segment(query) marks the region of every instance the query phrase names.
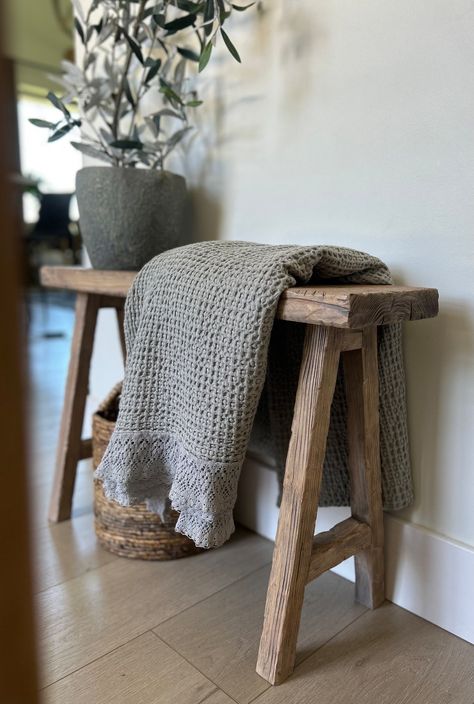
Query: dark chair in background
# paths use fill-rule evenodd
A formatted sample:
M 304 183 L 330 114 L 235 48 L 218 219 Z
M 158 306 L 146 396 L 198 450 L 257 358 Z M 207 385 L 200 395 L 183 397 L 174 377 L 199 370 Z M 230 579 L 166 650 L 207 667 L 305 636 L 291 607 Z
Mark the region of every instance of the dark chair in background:
M 70 219 L 70 206 L 73 193 L 50 193 L 42 194 L 38 221 L 26 237 L 31 278 L 36 282 L 38 278 L 36 271 L 44 263 L 42 253 L 52 250 L 63 252 L 64 256 L 68 258 L 71 264 L 80 264 L 80 257 L 81 243 L 77 224 Z
M 26 318 L 29 329 L 33 320 L 34 310 L 40 312 L 42 321 L 41 328 L 41 336 L 52 337 L 63 337 L 64 331 L 49 330 L 50 325 L 49 304 L 53 302 L 60 305 L 72 305 L 70 293 L 66 292 L 58 292 L 52 302 L 46 290 L 39 287 L 39 269 L 46 264 L 76 265 L 81 263 L 81 255 L 82 243 L 78 223 L 72 220 L 70 216 L 70 209 L 73 193 L 49 193 L 40 195 L 40 207 L 38 220 L 25 235 L 25 271 L 28 291 L 27 298 Z

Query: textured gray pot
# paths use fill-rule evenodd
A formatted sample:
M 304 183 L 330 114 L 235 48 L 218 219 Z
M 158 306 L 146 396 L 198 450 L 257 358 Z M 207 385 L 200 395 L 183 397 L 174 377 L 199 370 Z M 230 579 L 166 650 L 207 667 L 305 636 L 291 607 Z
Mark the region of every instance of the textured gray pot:
M 76 178 L 76 189 L 80 220 L 81 233 L 93 267 L 99 269 L 138 270 L 150 259 L 166 250 L 186 243 L 183 228 L 186 199 L 186 186 L 184 178 L 169 172 L 144 169 L 90 166 L 79 171 Z

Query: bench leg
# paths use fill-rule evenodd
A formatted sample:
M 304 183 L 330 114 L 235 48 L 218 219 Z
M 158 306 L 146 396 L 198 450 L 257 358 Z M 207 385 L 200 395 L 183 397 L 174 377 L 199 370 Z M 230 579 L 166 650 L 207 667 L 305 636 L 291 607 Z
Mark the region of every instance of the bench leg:
M 75 322 L 61 423 L 57 453 L 55 474 L 49 512 L 49 520 L 56 523 L 70 518 L 77 464 L 79 460 L 88 455 L 87 450 L 83 448 L 81 437 L 85 406 L 88 390 L 89 371 L 98 310 L 98 300 L 96 296 L 85 293 L 78 293 L 76 301 Z
M 307 329 L 293 419 L 291 439 L 288 452 L 278 527 L 266 603 L 264 622 L 257 664 L 257 672 L 272 684 L 280 684 L 293 671 L 301 612 L 310 563 L 330 415 L 339 362 L 342 332 L 334 328 L 308 325 Z
M 353 518 L 368 524 L 371 529 L 371 547 L 355 555 L 356 581 L 356 600 L 370 608 L 376 608 L 384 602 L 384 537 L 380 463 L 379 432 L 379 400 L 377 346 L 377 327 L 370 327 L 362 332 L 362 349 L 343 353 L 344 373 L 348 411 L 347 425 L 348 435 L 348 461 L 351 480 L 351 506 Z

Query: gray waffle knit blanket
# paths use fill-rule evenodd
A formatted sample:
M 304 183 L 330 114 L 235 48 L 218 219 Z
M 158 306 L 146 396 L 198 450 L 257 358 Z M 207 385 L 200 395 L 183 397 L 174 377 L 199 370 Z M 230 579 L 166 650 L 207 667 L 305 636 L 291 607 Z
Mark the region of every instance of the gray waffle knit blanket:
M 233 513 L 239 476 L 257 415 L 252 439 L 274 456 L 281 481 L 289 436 L 303 337 L 303 325 L 274 321 L 278 300 L 285 289 L 301 282 L 391 284 L 388 268 L 374 256 L 344 248 L 261 245 L 247 242 L 204 242 L 171 250 L 151 260 L 137 276 L 126 301 L 125 330 L 128 357 L 118 420 L 109 445 L 97 472 L 107 496 L 125 506 L 145 501 L 151 510 L 161 514 L 169 502 L 180 514 L 176 529 L 193 539 L 197 546 L 216 547 L 225 542 L 234 530 Z M 400 326 L 379 327 L 381 448 L 384 506 L 389 509 L 403 508 L 413 500 L 408 451 L 404 379 Z M 349 504 L 343 381 L 339 378 L 333 403 L 322 490 L 321 505 Z

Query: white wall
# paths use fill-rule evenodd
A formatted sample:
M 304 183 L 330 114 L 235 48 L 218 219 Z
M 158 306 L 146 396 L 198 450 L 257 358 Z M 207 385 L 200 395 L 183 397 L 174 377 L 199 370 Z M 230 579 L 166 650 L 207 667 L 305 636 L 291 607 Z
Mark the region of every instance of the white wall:
M 321 243 L 339 244 L 367 250 L 387 261 L 399 282 L 440 288 L 440 318 L 406 325 L 406 349 L 412 458 L 417 497 L 415 507 L 404 512 L 404 518 L 474 547 L 474 192 L 474 9 L 471 0 L 400 0 L 393 2 L 334 0 L 266 0 L 264 17 L 241 15 L 233 33 L 244 61 L 242 67 L 225 58 L 215 70 L 218 92 L 211 123 L 218 130 L 217 145 L 205 152 L 208 177 L 199 170 L 202 146 L 192 149 L 192 167 L 186 171 L 205 193 L 206 208 L 220 215 L 220 237 L 268 242 Z M 200 236 L 206 238 L 211 230 L 199 211 Z

